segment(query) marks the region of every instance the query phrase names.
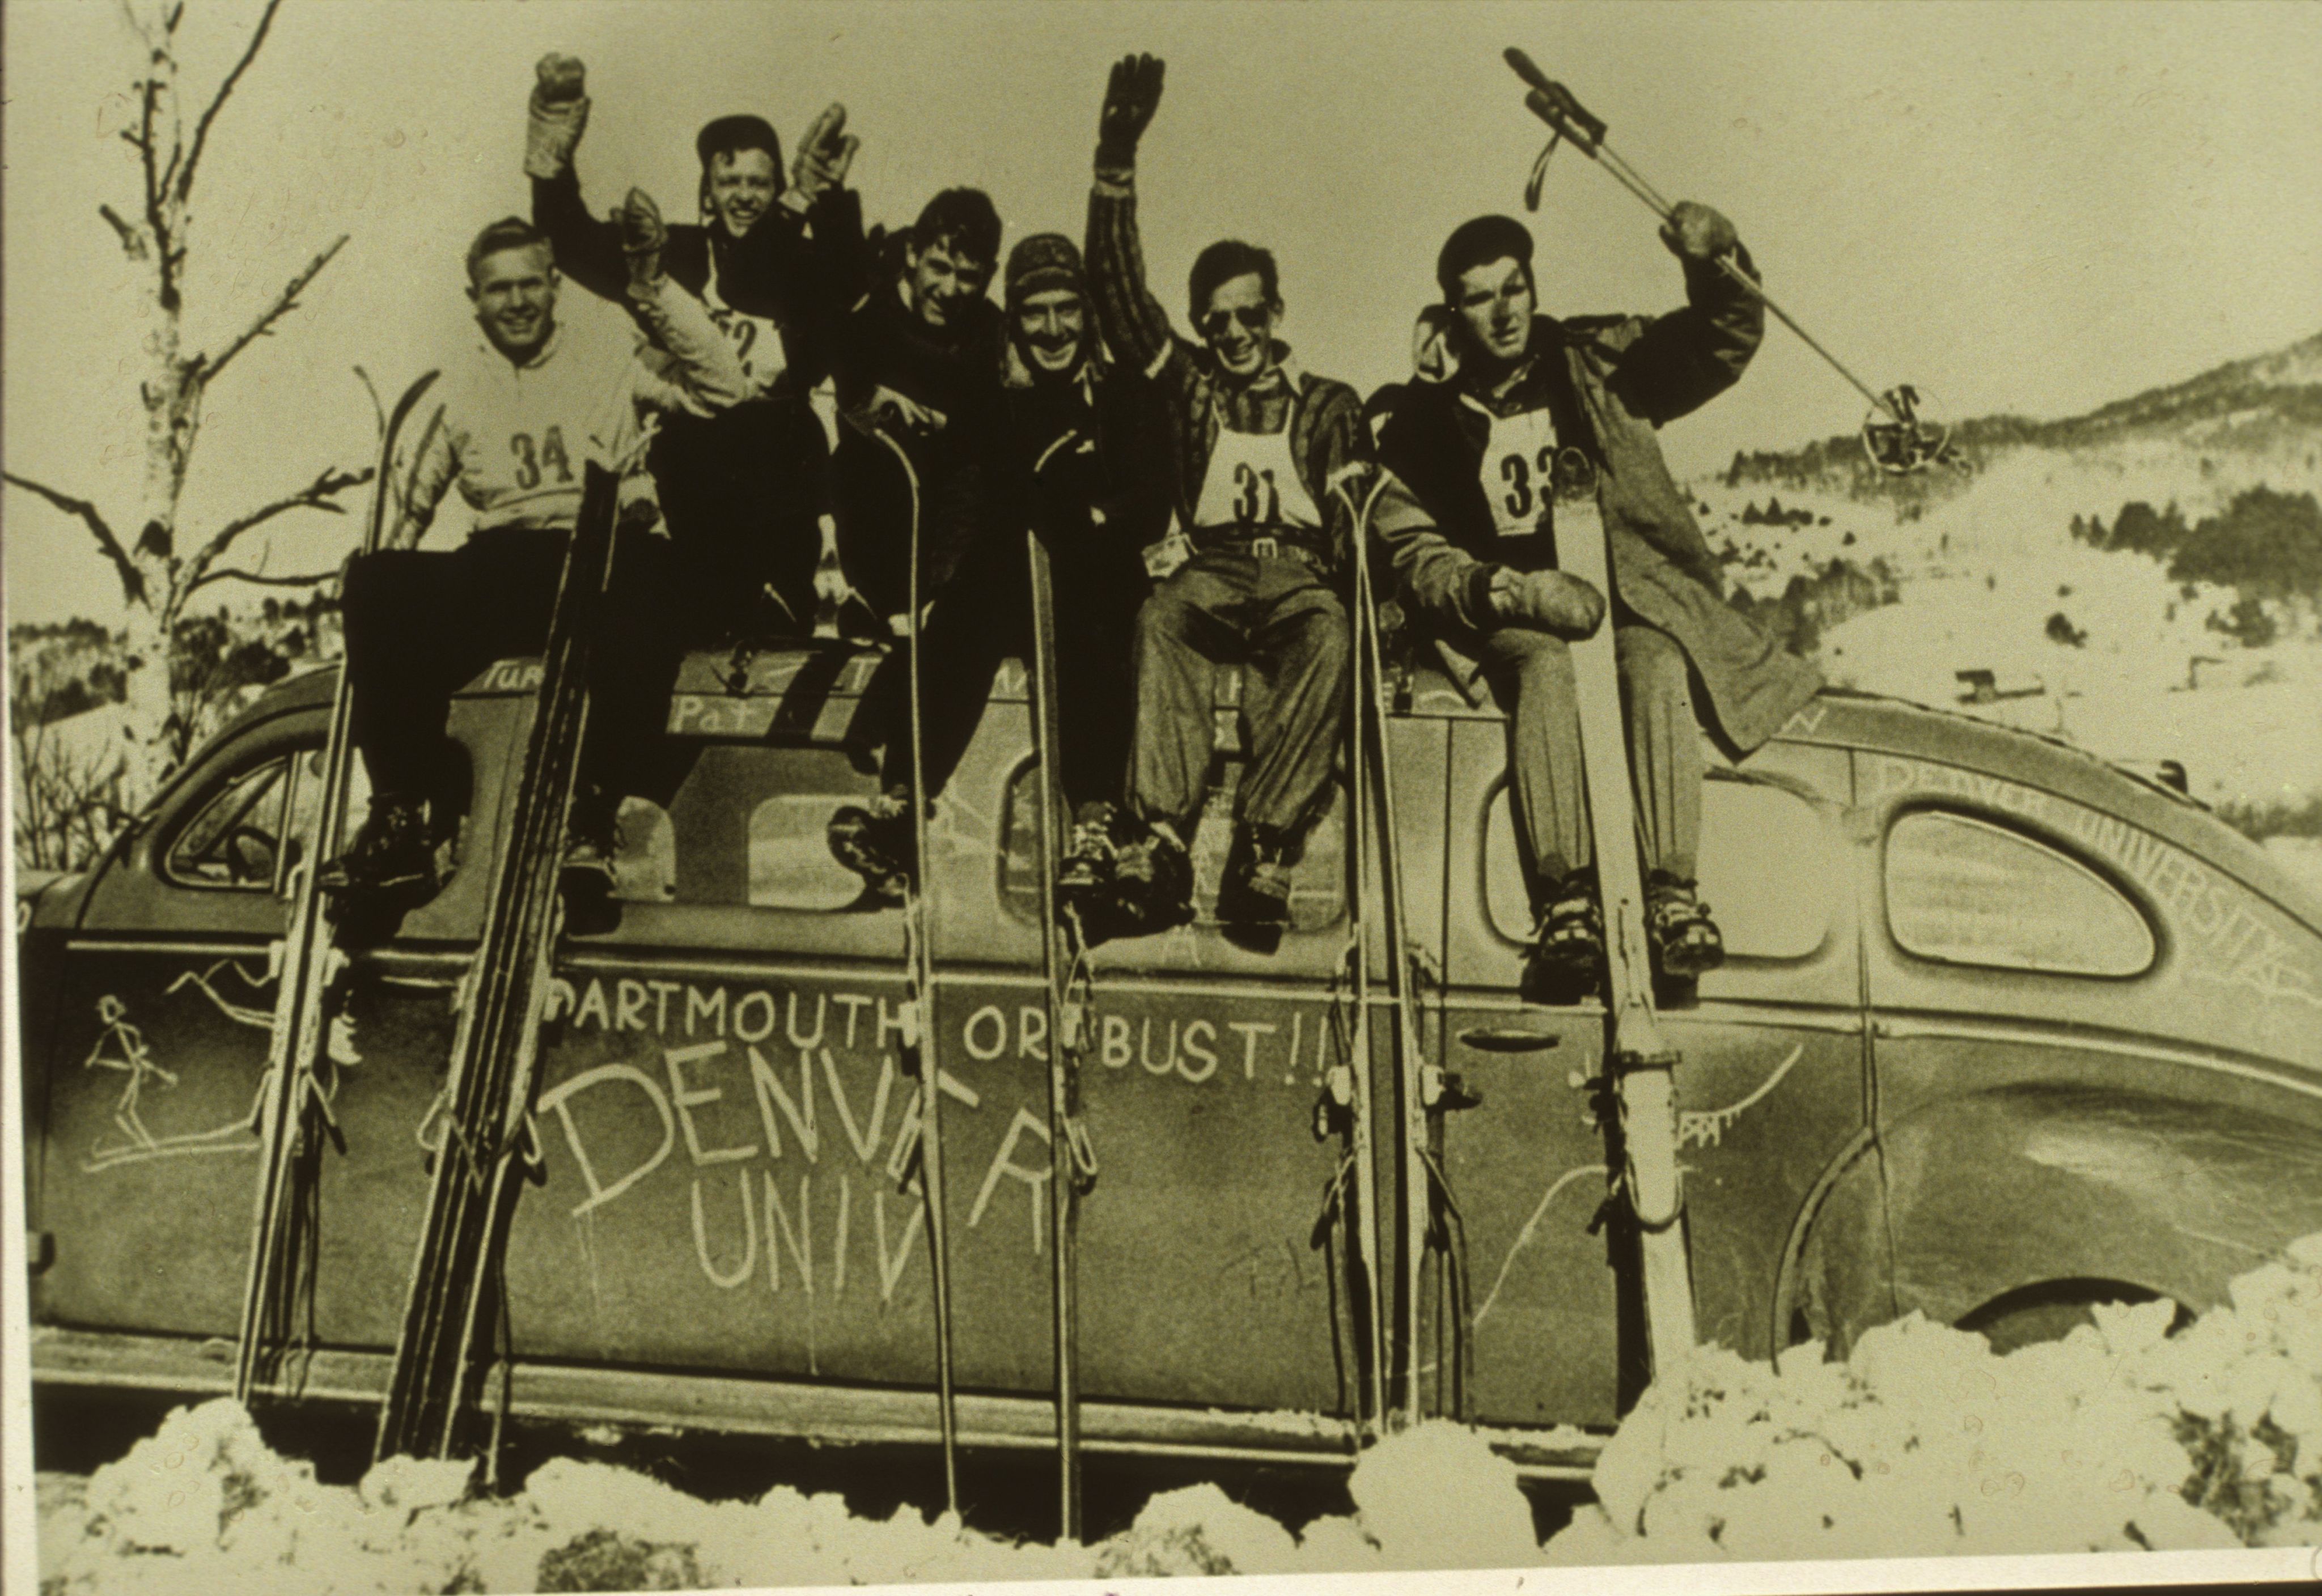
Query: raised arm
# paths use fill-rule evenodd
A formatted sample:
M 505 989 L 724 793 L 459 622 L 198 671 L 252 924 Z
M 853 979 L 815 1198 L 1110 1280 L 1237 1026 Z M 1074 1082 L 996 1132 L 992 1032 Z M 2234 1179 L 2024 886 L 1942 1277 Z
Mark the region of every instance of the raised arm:
M 1158 106 L 1165 65 L 1156 57 L 1126 56 L 1113 67 L 1102 114 L 1084 251 L 1100 333 L 1116 357 L 1141 371 L 1155 372 L 1175 343 L 1166 310 L 1147 287 L 1133 187 L 1137 143 Z
M 534 223 L 550 239 L 559 270 L 590 292 L 617 303 L 625 293 L 626 279 L 619 226 L 615 221 L 592 217 L 585 208 L 572 160 L 588 119 L 590 102 L 585 92 L 585 68 L 578 59 L 552 52 L 540 59 L 528 109 L 525 169 L 531 180 Z
M 1688 304 L 1642 324 L 1617 361 L 1608 384 L 1632 412 L 1658 424 L 1690 413 L 1736 383 L 1763 339 L 1765 316 L 1762 301 L 1738 284 L 1716 261 L 1727 252 L 1753 283 L 1758 276 L 1731 223 L 1719 213 L 1693 202 L 1679 202 L 1660 236 L 1683 264 Z
M 653 342 L 633 364 L 633 400 L 638 412 L 710 415 L 746 397 L 750 385 L 734 345 L 718 329 L 701 301 L 678 286 L 661 268 L 661 253 L 668 235 L 652 199 L 640 189 L 631 189 L 618 217 L 625 245 L 626 295 Z

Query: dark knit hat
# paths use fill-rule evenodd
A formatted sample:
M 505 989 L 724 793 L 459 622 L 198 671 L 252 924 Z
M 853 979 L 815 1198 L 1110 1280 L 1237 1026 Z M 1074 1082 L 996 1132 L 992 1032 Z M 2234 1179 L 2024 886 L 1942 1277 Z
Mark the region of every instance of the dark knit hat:
M 1530 277 L 1534 251 L 1532 236 L 1522 223 L 1503 214 L 1476 217 L 1455 229 L 1441 248 L 1436 268 L 1437 282 L 1448 304 L 1454 298 L 1460 277 L 1469 269 L 1503 259 L 1515 259 Z
M 1061 233 L 1045 233 L 1026 236 L 1011 251 L 1005 269 L 1005 301 L 1011 309 L 1033 294 L 1059 288 L 1085 294 L 1085 275 L 1080 251 L 1070 238 Z
M 749 114 L 736 114 L 719 117 L 704 125 L 697 138 L 697 153 L 701 166 L 706 169 L 714 156 L 753 149 L 765 150 L 775 167 L 777 189 L 782 186 L 782 150 L 775 130 L 763 118 Z

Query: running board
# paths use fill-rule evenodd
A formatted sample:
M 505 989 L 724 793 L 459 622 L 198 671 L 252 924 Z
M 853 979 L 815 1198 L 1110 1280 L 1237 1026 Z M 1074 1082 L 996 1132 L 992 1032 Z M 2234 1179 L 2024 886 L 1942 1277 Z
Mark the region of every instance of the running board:
M 936 1394 L 922 1391 L 518 1361 L 514 1364 L 510 1417 L 544 1424 L 659 1427 L 862 1445 L 937 1446 L 940 1436 Z M 1356 1428 L 1347 1420 L 1319 1414 L 1187 1408 L 1083 1400 L 1080 1405 L 1083 1448 L 1108 1455 L 1346 1469 L 1354 1462 Z M 232 1393 L 235 1345 L 229 1339 L 123 1334 L 40 1327 L 30 1343 L 33 1380 L 43 1386 L 167 1393 L 198 1400 Z M 1053 1451 L 1056 1445 L 1053 1397 L 1047 1393 L 1019 1397 L 961 1392 L 956 1400 L 961 1446 L 1018 1451 Z M 1549 1432 L 1486 1429 L 1492 1446 L 1527 1479 L 1586 1481 L 1606 1437 L 1567 1427 Z M 332 1349 L 313 1354 L 298 1395 L 305 1403 L 376 1407 L 387 1389 L 392 1358 L 385 1352 Z

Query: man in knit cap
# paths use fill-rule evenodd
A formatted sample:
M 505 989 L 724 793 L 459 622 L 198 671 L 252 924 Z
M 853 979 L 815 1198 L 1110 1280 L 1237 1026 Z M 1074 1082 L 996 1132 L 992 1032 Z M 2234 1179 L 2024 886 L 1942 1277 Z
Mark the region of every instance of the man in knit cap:
M 784 184 L 780 138 L 763 118 L 746 114 L 719 116 L 699 133 L 700 223 L 670 225 L 665 269 L 681 287 L 700 300 L 734 348 L 749 388 L 744 402 L 710 417 L 672 417 L 654 444 L 652 464 L 672 541 L 676 619 L 698 645 L 808 628 L 814 618 L 818 564 L 835 542 L 827 483 L 828 443 L 808 395 L 828 370 L 810 235 L 818 203 L 840 191 L 859 140 L 845 131 L 845 107 L 833 105 L 811 126 Z M 590 109 L 580 60 L 553 53 L 540 60 L 527 120 L 526 169 L 532 182 L 534 223 L 552 240 L 561 269 L 587 290 L 624 304 L 625 274 L 617 224 L 588 213 L 572 161 Z
M 1436 264 L 1440 299 L 1420 320 L 1418 380 L 1381 389 L 1369 406 L 1379 461 L 1387 472 L 1371 523 L 1394 561 L 1398 596 L 1464 688 L 1488 687 L 1508 716 L 1513 807 L 1537 916 L 1532 974 L 1540 996 L 1577 998 L 1595 987 L 1605 958 L 1582 783 L 1577 709 L 1568 643 L 1612 624 L 1646 871 L 1647 922 L 1657 962 L 1668 976 L 1695 977 L 1723 961 L 1721 934 L 1695 891 L 1704 767 L 1696 711 L 1736 755 L 1762 743 L 1818 689 L 1816 670 L 1723 603 L 1715 563 L 1663 460 L 1655 433 L 1734 384 L 1763 337 L 1763 306 L 1718 264 L 1721 256 L 1755 277 L 1729 221 L 1707 206 L 1679 203 L 1661 237 L 1681 265 L 1688 303 L 1662 315 L 1552 318 L 1538 314 L 1530 232 L 1510 216 L 1480 216 L 1451 233 Z M 1559 569 L 1559 537 L 1604 535 L 1614 590 L 1605 595 Z
M 1089 317 L 1081 252 L 1065 235 L 1046 233 L 1020 240 L 1007 260 L 994 429 L 987 440 L 988 510 L 935 596 L 921 634 L 924 771 L 930 804 L 943 792 L 974 734 L 1002 659 L 1031 657 L 1032 643 L 1025 529 L 1036 530 L 1049 555 L 1059 657 L 1060 780 L 1092 836 L 1109 836 L 1125 761 L 1129 706 L 1127 636 L 1146 587 L 1139 552 L 1166 515 L 1151 440 L 1150 384 L 1105 360 Z M 884 801 L 841 811 L 833 826 L 833 847 L 884 901 L 899 896 L 910 860 L 908 708 L 898 673 L 890 672 L 865 709 L 882 723 Z

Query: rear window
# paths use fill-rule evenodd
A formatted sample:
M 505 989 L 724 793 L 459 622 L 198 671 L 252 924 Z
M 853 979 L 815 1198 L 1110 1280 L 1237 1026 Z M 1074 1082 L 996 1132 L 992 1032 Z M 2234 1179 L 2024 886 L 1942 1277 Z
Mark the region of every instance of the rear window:
M 1898 819 L 1888 833 L 1883 861 L 1888 921 L 1894 941 L 1906 952 L 1921 959 L 1996 969 L 2109 978 L 2133 977 L 2152 967 L 2157 949 L 2150 924 L 2126 895 L 2094 870 L 2043 842 L 1983 818 L 1933 809 L 1911 813 Z

